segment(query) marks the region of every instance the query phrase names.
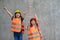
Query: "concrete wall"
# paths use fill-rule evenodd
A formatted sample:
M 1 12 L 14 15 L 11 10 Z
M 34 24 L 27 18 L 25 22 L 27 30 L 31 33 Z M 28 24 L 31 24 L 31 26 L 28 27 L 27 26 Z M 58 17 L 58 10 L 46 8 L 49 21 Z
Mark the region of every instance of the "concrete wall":
M 38 14 L 37 15 L 39 19 L 39 23 L 41 31 L 43 35 L 43 39 L 41 40 L 60 40 L 60 0 L 0 0 L 0 40 L 13 40 L 14 38 L 13 39 L 13 34 L 9 29 L 11 26 L 11 20 L 10 22 L 11 19 L 8 15 L 3 9 L 4 6 L 5 8 L 5 6 L 9 9 L 11 9 L 8 11 L 12 12 L 13 15 L 15 13 L 13 12 L 17 9 L 23 10 L 22 11 L 23 13 L 30 4 L 32 7 L 30 12 L 25 16 L 25 21 L 24 19 L 25 25 L 25 27 L 27 23 L 32 16 L 34 16 L 34 14 Z M 23 37 L 23 40 L 28 40 L 27 37 L 27 33 L 25 30 L 25 33 Z

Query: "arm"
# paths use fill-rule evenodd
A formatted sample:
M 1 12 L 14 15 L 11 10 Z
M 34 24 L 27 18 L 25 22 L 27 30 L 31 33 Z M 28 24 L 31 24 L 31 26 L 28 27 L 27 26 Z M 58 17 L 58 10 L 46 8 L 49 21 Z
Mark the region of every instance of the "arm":
M 37 26 L 40 36 L 41 40 L 43 36 L 39 27 L 38 22 L 38 18 L 36 14 L 35 13 L 35 17 L 37 21 L 37 24 L 38 28 Z
M 29 21 L 26 26 L 26 29 L 27 31 L 30 25 Z
M 36 14 L 35 15 L 34 17 L 36 18 L 37 22 L 38 25 L 38 18 Z
M 28 25 L 26 25 L 26 30 L 28 30 Z
M 43 37 L 43 36 L 39 27 L 39 24 L 37 28 L 38 29 L 40 36 L 41 40 Z
M 26 14 L 30 12 L 31 6 L 27 7 L 27 8 L 25 12 L 23 12 L 23 16 L 22 14 L 23 18 L 24 18 Z
M 9 12 L 9 11 L 5 6 L 4 9 L 9 15 L 11 18 L 13 16 L 11 12 Z
M 40 37 L 42 40 L 43 36 L 41 32 L 40 30 Z
M 22 32 L 24 35 L 24 22 L 22 22 Z

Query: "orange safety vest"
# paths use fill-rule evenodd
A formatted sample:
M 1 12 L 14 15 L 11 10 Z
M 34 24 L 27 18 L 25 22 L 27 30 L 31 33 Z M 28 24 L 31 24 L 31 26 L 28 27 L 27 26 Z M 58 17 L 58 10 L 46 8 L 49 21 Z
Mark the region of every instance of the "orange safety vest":
M 21 32 L 22 28 L 21 20 L 18 18 L 13 18 L 11 27 L 11 31 L 14 32 Z
M 33 26 L 34 27 L 30 27 L 28 31 L 28 39 L 31 40 L 41 40 L 39 30 L 38 32 L 38 28 Z

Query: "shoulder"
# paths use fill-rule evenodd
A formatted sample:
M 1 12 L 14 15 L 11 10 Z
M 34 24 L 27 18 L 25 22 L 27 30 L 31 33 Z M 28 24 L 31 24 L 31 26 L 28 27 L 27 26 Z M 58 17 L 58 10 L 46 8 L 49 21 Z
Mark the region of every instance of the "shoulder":
M 12 16 L 11 19 L 12 20 L 16 17 Z

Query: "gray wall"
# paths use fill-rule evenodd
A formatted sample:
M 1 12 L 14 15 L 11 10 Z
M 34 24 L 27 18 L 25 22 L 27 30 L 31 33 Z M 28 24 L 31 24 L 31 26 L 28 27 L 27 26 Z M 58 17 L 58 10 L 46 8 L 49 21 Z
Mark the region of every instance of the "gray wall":
M 4 6 L 5 8 L 5 6 L 9 9 L 11 9 L 8 11 L 12 12 L 13 15 L 15 13 L 13 12 L 17 9 L 23 10 L 22 11 L 23 13 L 30 4 L 32 7 L 30 12 L 25 16 L 25 21 L 24 19 L 25 25 L 25 27 L 27 23 L 32 16 L 34 16 L 34 14 L 38 14 L 37 15 L 39 19 L 39 23 L 41 31 L 43 35 L 43 39 L 41 40 L 60 40 L 60 18 L 59 20 L 60 16 L 60 0 L 0 0 L 0 40 L 13 40 L 14 38 L 13 39 L 13 34 L 10 30 L 11 22 L 10 18 L 11 19 L 8 15 L 3 9 Z M 25 33 L 23 37 L 23 40 L 28 40 L 27 37 L 27 33 L 25 30 Z

